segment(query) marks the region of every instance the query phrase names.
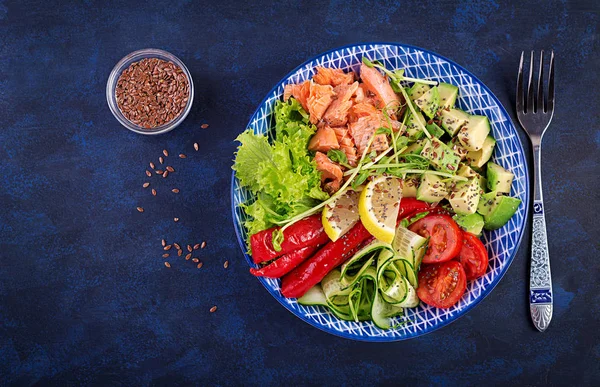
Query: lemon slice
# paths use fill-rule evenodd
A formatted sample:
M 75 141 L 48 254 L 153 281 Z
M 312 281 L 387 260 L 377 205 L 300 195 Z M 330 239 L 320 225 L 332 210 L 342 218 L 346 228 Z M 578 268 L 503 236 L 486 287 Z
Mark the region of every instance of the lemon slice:
M 383 242 L 392 243 L 394 238 L 399 206 L 402 196 L 402 183 L 400 179 L 393 177 L 381 176 L 368 183 L 362 192 L 359 201 L 359 212 L 361 221 L 366 229 L 375 237 Z
M 322 213 L 322 221 L 324 229 L 326 233 L 332 241 L 336 241 L 358 222 L 359 218 L 358 205 L 360 191 L 355 191 L 349 188 L 334 201 L 325 206 Z

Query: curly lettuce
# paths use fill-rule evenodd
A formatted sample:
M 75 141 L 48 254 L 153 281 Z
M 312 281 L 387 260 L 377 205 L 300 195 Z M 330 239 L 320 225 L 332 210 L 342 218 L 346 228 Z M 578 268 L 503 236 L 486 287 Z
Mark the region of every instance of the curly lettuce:
M 328 194 L 321 189 L 321 175 L 307 148 L 309 140 L 316 130 L 309 122 L 308 115 L 297 101 L 293 98 L 286 102 L 278 101 L 275 107 L 275 135 L 272 144 L 265 135 L 256 134 L 249 128 L 235 139 L 240 142 L 233 167 L 241 184 L 252 192 L 256 198 L 252 203 L 245 203 L 243 207 L 248 217 L 244 225 L 250 235 L 273 226 L 275 222 L 284 220 L 299 214 L 329 198 Z

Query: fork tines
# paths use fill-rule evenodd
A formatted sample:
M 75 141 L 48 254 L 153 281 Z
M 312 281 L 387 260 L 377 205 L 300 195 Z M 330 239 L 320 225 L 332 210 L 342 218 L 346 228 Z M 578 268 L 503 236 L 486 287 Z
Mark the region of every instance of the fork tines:
M 519 68 L 517 82 L 517 86 L 516 107 L 519 114 L 537 113 L 541 113 L 545 114 L 554 110 L 554 51 L 551 52 L 550 59 L 547 91 L 547 97 L 544 99 L 544 51 L 542 50 L 540 54 L 538 79 L 537 82 L 537 98 L 535 95 L 533 82 L 534 66 L 534 51 L 531 51 L 530 58 L 529 75 L 527 88 L 526 99 L 524 95 L 523 76 L 524 52 L 522 52 Z

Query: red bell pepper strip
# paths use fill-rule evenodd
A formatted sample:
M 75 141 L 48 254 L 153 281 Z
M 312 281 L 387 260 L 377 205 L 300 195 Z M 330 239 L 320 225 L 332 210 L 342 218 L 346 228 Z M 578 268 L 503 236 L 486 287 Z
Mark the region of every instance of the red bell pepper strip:
M 298 298 L 305 294 L 310 288 L 318 283 L 332 270 L 340 265 L 350 257 L 361 243 L 368 239 L 371 235 L 364 227 L 360 221 L 355 226 L 335 242 L 330 242 L 318 251 L 315 255 L 304 262 L 282 278 L 281 285 L 281 291 L 282 295 L 288 298 Z
M 426 202 L 421 201 L 414 198 L 401 198 L 398 216 L 399 220 L 420 212 L 429 211 L 431 208 L 431 204 Z
M 317 245 L 313 246 L 308 246 L 294 251 L 276 259 L 275 261 L 259 269 L 250 268 L 250 273 L 256 276 L 271 278 L 279 278 L 288 273 L 316 252 L 322 245 Z
M 429 203 L 412 198 L 403 198 L 400 203 L 398 218 L 398 223 L 403 219 L 409 218 L 423 212 L 428 212 L 431 214 L 445 214 L 452 215 L 451 213 L 442 207 L 436 205 L 432 203 Z
M 321 215 L 317 214 L 303 219 L 295 223 L 283 231 L 284 240 L 281 244 L 281 251 L 275 251 L 272 242 L 272 233 L 279 228 L 275 227 L 258 232 L 250 237 L 250 243 L 253 262 L 258 263 L 269 261 L 275 258 L 305 247 L 325 244 L 329 239 L 324 230 L 321 220 Z

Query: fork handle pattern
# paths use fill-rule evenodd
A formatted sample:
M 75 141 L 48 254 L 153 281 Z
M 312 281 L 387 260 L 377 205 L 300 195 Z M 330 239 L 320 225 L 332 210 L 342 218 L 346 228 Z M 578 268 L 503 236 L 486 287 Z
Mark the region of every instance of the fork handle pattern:
M 530 277 L 530 311 L 533 322 L 536 328 L 542 332 L 546 330 L 552 317 L 553 308 L 552 295 L 552 287 L 550 266 L 544 209 L 542 196 L 541 177 L 541 167 L 540 158 L 541 150 L 539 145 L 534 146 L 534 181 L 535 189 L 533 209 L 532 242 Z

